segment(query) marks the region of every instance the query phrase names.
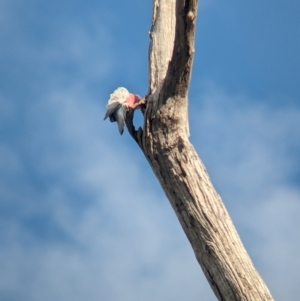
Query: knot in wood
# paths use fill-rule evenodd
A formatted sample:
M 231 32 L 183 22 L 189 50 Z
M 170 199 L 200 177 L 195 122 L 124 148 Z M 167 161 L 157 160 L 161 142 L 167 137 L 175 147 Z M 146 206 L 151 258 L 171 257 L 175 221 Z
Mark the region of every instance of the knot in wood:
M 195 18 L 195 13 L 191 11 L 189 11 L 187 15 L 187 18 L 191 21 L 193 21 Z

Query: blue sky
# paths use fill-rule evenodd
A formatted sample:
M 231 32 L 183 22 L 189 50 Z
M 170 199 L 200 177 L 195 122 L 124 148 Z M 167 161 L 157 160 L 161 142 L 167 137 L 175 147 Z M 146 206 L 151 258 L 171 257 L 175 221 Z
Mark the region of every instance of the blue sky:
M 144 96 L 148 86 L 148 51 L 152 1 L 138 1 L 1 0 L 0 8 L 0 300 L 11 301 L 120 300 L 215 300 L 171 207 L 142 154 L 126 132 L 121 138 L 114 123 L 103 122 L 106 103 L 111 92 L 119 85 Z M 216 189 L 221 196 L 254 263 L 266 282 L 276 300 L 297 300 L 299 295 L 300 211 L 300 42 L 299 1 L 226 1 L 204 0 L 200 3 L 196 37 L 196 52 L 189 98 L 191 140 L 205 164 Z

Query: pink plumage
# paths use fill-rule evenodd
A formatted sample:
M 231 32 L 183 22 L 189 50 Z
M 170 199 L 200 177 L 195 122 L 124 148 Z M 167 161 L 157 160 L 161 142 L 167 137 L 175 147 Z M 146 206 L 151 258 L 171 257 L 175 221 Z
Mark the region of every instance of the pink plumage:
M 127 89 L 123 87 L 118 87 L 110 96 L 110 98 L 106 107 L 107 111 L 105 115 L 104 120 L 108 117 L 109 117 L 111 122 L 117 122 L 118 124 L 119 131 L 121 135 L 123 134 L 126 116 L 129 107 L 133 108 L 134 104 L 135 104 L 139 102 L 141 98 L 137 95 L 135 94 L 129 93 Z

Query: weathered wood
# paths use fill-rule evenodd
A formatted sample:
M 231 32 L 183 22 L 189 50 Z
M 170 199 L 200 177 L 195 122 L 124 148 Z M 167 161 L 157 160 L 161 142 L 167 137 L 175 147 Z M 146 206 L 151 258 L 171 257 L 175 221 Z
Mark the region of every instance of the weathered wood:
M 144 108 L 144 128 L 135 131 L 132 121 L 132 114 L 127 119 L 127 124 L 129 131 L 139 145 L 145 155 L 168 198 L 190 242 L 199 263 L 217 298 L 223 301 L 243 300 L 254 301 L 273 300 L 268 289 L 253 265 L 238 235 L 227 211 L 220 197 L 216 192 L 202 163 L 188 138 L 187 96 L 191 73 L 194 51 L 194 41 L 197 4 L 196 0 L 179 0 L 175 1 L 165 0 L 154 0 L 153 21 L 150 34 L 151 40 L 149 52 L 149 93 L 146 98 L 147 102 Z

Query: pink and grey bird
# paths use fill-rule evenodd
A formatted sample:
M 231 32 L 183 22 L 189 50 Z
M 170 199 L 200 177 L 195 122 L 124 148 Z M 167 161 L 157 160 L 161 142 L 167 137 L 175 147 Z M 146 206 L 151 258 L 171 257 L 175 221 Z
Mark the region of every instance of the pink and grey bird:
M 133 108 L 135 104 L 139 102 L 141 98 L 138 95 L 129 93 L 127 89 L 123 87 L 118 87 L 110 96 L 110 98 L 106 107 L 107 112 L 106 112 L 104 119 L 105 120 L 108 116 L 111 122 L 117 122 L 119 131 L 121 135 L 123 134 L 126 117 L 127 111 L 128 113 L 129 108 Z

